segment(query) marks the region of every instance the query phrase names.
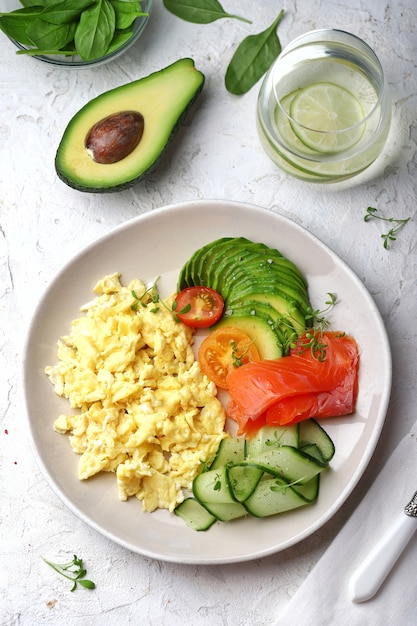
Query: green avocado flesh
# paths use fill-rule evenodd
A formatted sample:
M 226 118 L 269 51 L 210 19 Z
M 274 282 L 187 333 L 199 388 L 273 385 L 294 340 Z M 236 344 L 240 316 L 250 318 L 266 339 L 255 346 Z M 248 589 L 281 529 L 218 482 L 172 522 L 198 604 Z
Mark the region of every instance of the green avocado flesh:
M 204 75 L 196 69 L 192 59 L 184 58 L 161 70 L 141 79 L 121 86 L 101 94 L 86 104 L 71 120 L 65 130 L 57 151 L 55 161 L 55 169 L 60 179 L 69 186 L 83 192 L 113 192 L 128 188 L 137 182 L 154 167 L 182 122 L 188 110 L 202 89 L 205 81 Z M 117 143 L 122 152 L 128 150 L 126 154 L 114 162 L 98 162 L 95 153 L 85 145 L 93 128 L 101 122 L 102 134 L 100 138 L 95 132 L 96 138 L 105 142 L 104 152 L 110 154 L 117 151 L 111 141 L 110 134 L 103 131 L 103 123 L 106 130 L 109 128 L 108 119 L 113 120 L 113 131 L 116 125 Z M 123 136 L 120 120 L 123 115 L 140 117 L 143 122 L 142 132 L 135 137 L 136 130 L 125 125 Z
M 306 329 L 306 316 L 310 309 L 307 282 L 299 268 L 277 250 L 242 237 L 225 237 L 207 244 L 196 251 L 181 269 L 178 282 L 178 291 L 191 286 L 209 286 L 221 294 L 225 303 L 223 316 L 211 329 L 229 326 L 240 328 L 254 340 L 262 359 L 275 359 L 287 354 L 291 346 Z

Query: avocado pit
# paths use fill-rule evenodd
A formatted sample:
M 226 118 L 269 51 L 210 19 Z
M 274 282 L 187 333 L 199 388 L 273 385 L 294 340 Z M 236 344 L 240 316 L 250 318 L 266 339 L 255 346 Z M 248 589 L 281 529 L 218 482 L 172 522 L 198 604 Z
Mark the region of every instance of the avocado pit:
M 92 126 L 87 135 L 85 142 L 85 146 L 88 153 L 95 162 L 102 164 L 111 164 L 120 161 L 129 155 L 136 147 L 139 143 L 143 135 L 144 129 L 144 117 L 138 111 L 123 111 L 107 116 Z
M 58 176 L 64 183 L 79 191 L 93 193 L 117 192 L 131 187 L 153 171 L 185 121 L 187 113 L 196 100 L 203 87 L 205 79 L 203 74 L 196 68 L 192 58 L 182 58 L 165 68 L 139 79 L 109 90 L 97 96 L 88 102 L 71 118 L 64 131 L 55 156 L 55 169 Z

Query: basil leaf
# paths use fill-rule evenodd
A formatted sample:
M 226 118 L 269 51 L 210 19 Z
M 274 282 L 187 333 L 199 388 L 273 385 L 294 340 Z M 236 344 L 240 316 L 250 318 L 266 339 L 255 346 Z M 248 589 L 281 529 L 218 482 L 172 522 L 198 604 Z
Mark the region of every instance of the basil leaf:
M 146 15 L 141 9 L 139 2 L 135 1 L 109 0 L 115 11 L 116 21 L 116 29 L 122 30 L 130 27 L 133 23 L 137 17 L 141 16 Z
M 277 35 L 276 30 L 283 16 L 284 12 L 282 9 L 278 16 L 271 26 L 260 33 L 246 37 L 237 48 L 227 68 L 225 78 L 225 84 L 228 91 L 236 95 L 241 95 L 249 91 L 254 84 L 262 77 L 279 55 L 282 49 L 280 41 Z
M 27 35 L 36 47 L 40 49 L 58 50 L 62 48 L 74 38 L 75 28 L 75 24 L 51 24 L 42 20 L 40 17 L 33 21 L 32 21 L 27 30 Z
M 49 0 L 20 0 L 22 6 L 27 7 L 45 7 L 49 6 L 50 2 L 47 1 Z
M 130 30 L 116 31 L 114 36 L 107 51 L 107 54 L 112 53 L 126 43 L 131 37 L 133 33 L 131 29 Z
M 39 16 L 42 10 L 42 7 L 33 7 L 31 8 L 24 8 L 8 13 L 0 13 L 0 29 L 9 37 L 25 45 L 33 45 L 33 43 L 27 35 L 26 32 L 33 20 Z
M 94 5 L 84 11 L 81 15 L 80 20 L 77 26 L 74 39 L 77 52 L 83 60 L 93 60 L 105 55 L 113 37 L 115 30 L 115 11 L 108 0 L 99 0 Z
M 64 24 L 76 20 L 84 10 L 95 3 L 95 0 L 77 0 L 77 1 L 74 7 L 74 0 L 64 0 L 52 5 L 48 5 L 43 11 L 41 16 L 44 21 L 54 24 Z
M 225 12 L 218 0 L 162 0 L 166 9 L 181 19 L 194 23 L 207 24 L 222 18 L 231 18 L 238 19 L 247 23 L 252 23 L 244 18 Z

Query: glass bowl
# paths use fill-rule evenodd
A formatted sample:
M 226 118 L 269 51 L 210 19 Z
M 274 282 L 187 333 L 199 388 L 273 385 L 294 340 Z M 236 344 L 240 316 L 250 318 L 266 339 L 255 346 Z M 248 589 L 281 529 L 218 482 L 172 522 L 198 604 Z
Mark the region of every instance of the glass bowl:
M 136 42 L 143 32 L 148 22 L 151 12 L 153 4 L 153 0 L 140 0 L 140 5 L 143 12 L 148 15 L 137 17 L 133 25 L 133 32 L 129 39 L 124 42 L 120 47 L 102 57 L 90 60 L 84 60 L 79 56 L 74 54 L 70 55 L 58 54 L 54 55 L 38 54 L 25 54 L 21 56 L 28 56 L 42 62 L 56 66 L 72 68 L 85 68 L 96 67 L 113 60 L 120 56 Z M 8 12 L 23 8 L 19 1 L 5 0 L 3 11 Z M 10 39 L 19 50 L 29 50 L 31 48 L 11 38 Z
M 351 178 L 364 170 L 379 156 L 389 133 L 392 107 L 388 86 L 379 60 L 373 51 L 364 41 L 352 34 L 337 29 L 324 29 L 309 32 L 297 38 L 284 49 L 264 79 L 259 93 L 257 109 L 257 126 L 261 144 L 274 163 L 288 174 L 303 180 L 322 183 L 335 182 Z

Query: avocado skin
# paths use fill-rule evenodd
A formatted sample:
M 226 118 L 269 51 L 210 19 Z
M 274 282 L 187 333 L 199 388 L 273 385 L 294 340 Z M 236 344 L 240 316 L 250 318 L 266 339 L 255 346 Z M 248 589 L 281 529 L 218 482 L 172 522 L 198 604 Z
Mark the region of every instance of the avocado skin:
M 196 101 L 205 84 L 205 76 L 196 68 L 193 59 L 183 58 L 160 70 L 140 79 L 105 92 L 90 101 L 75 114 L 66 127 L 56 153 L 55 162 L 55 169 L 58 176 L 65 184 L 81 192 L 98 193 L 109 193 L 121 191 L 131 187 L 153 172 L 182 125 L 189 111 Z M 149 117 L 144 114 L 146 130 L 152 125 L 154 136 L 161 128 L 160 139 L 149 141 L 152 145 L 148 160 L 143 147 L 144 137 L 130 155 L 116 164 L 121 173 L 120 177 L 112 174 L 112 164 L 102 164 L 99 173 L 89 178 L 87 174 L 90 166 L 98 171 L 98 167 L 87 153 L 84 146 L 84 138 L 87 130 L 109 114 L 132 108 L 132 95 L 137 89 L 139 96 L 135 104 L 139 113 L 143 114 L 143 110 L 149 109 L 152 116 L 152 110 L 157 108 L 151 97 L 147 98 L 146 84 L 151 86 L 154 94 L 156 85 L 160 88 L 162 101 L 166 101 L 165 110 L 170 119 L 166 123 L 166 118 L 149 122 Z M 77 135 L 81 123 L 87 114 L 90 118 L 94 114 L 92 122 Z M 77 153 L 73 159 L 67 154 L 75 137 L 77 142 Z M 80 174 L 76 172 L 73 163 L 78 163 L 79 154 L 83 159 Z M 123 161 L 130 164 L 128 173 L 123 172 Z M 164 80 L 168 85 L 169 89 L 164 93 Z M 125 106 L 125 96 L 129 96 L 129 104 Z M 138 154 L 137 169 L 134 162 Z M 175 113 L 175 104 L 179 107 Z
M 261 243 L 254 242 L 243 237 L 223 237 L 197 249 L 180 271 L 177 287 L 179 291 L 192 285 L 204 285 L 217 290 L 223 297 L 225 304 L 223 317 L 211 329 L 227 326 L 237 326 L 253 338 L 262 358 L 278 358 L 287 354 L 291 346 L 306 329 L 306 316 L 311 310 L 308 293 L 307 281 L 299 268 L 279 251 Z

